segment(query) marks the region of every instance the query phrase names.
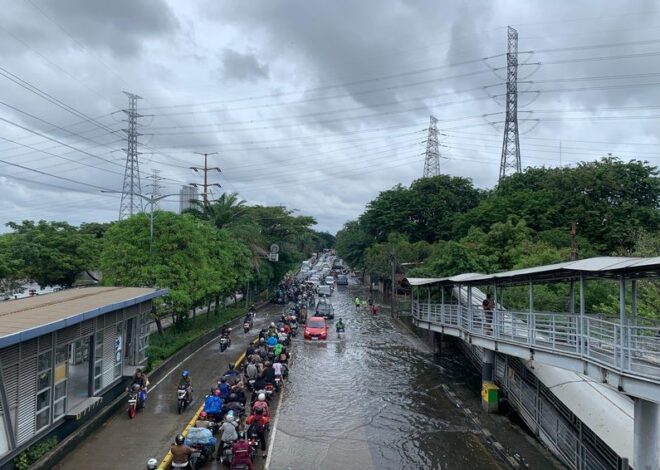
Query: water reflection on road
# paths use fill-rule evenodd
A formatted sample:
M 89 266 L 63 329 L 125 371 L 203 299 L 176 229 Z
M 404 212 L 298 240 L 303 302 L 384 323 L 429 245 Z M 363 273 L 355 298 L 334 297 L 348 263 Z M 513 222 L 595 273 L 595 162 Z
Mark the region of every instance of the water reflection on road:
M 441 384 L 463 383 L 467 376 L 476 373 L 459 360 L 443 360 L 442 367 L 435 363 L 431 352 L 417 339 L 399 326 L 395 326 L 388 315 L 382 313 L 375 317 L 365 311 L 356 313 L 351 301 L 358 287 L 352 287 L 336 290 L 331 299 L 337 316 L 347 322 L 347 337 L 338 340 L 333 329 L 330 342 L 324 343 L 296 342 L 293 364 L 278 419 L 269 469 L 280 470 L 289 467 L 293 470 L 312 469 L 415 469 L 456 468 L 487 469 L 500 468 L 499 461 L 488 451 L 474 426 L 448 398 L 442 389 Z

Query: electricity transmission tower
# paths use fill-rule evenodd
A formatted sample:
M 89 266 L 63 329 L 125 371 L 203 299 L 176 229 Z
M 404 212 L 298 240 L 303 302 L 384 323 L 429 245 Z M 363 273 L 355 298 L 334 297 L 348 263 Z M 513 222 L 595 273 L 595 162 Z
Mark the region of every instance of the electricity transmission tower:
M 153 168 L 151 176 L 147 177 L 151 182 L 148 186 L 150 190 L 150 198 L 152 202 L 153 207 L 153 211 L 157 211 L 160 209 L 159 204 L 161 193 L 162 185 L 161 187 L 161 182 L 163 179 L 160 175 L 160 170 L 154 169 Z
M 137 100 L 142 98 L 140 96 L 124 91 L 129 99 L 129 105 L 128 109 L 122 110 L 126 113 L 128 126 L 124 131 L 127 135 L 126 162 L 122 194 L 121 199 L 119 215 L 119 220 L 129 217 L 136 213 L 143 211 L 143 207 L 142 198 L 137 195 L 141 194 L 141 186 L 137 147 L 139 134 L 137 130 L 138 120 L 141 116 L 137 111 Z
M 212 170 L 219 172 L 222 170 L 218 167 L 208 167 L 208 156 L 211 155 L 217 154 L 217 152 L 211 153 L 199 153 L 195 152 L 199 155 L 204 155 L 204 167 L 190 167 L 193 171 L 198 172 L 203 171 L 203 182 L 201 185 L 197 183 L 192 183 L 189 185 L 196 187 L 202 186 L 203 190 L 203 201 L 206 206 L 208 202 L 209 187 L 214 186 L 219 188 L 222 186 L 218 183 L 208 183 L 208 172 Z
M 517 80 L 518 72 L 518 31 L 508 26 L 508 33 L 507 56 L 507 82 L 506 105 L 506 112 L 502 150 L 500 167 L 499 182 L 505 177 L 516 172 L 521 172 L 521 165 L 517 111 L 518 105 Z
M 430 123 L 428 131 L 427 144 L 425 155 L 425 161 L 423 174 L 423 178 L 437 176 L 440 174 L 440 160 L 437 125 L 437 118 L 431 115 L 430 118 Z

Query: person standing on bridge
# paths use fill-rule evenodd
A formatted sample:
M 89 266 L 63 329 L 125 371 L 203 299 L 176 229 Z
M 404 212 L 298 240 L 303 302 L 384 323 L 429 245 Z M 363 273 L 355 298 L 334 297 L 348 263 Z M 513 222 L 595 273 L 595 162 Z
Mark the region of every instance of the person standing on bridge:
M 492 328 L 493 312 L 495 308 L 495 303 L 492 298 L 492 294 L 488 293 L 482 303 L 482 307 L 484 311 L 484 332 L 488 335 L 492 335 Z

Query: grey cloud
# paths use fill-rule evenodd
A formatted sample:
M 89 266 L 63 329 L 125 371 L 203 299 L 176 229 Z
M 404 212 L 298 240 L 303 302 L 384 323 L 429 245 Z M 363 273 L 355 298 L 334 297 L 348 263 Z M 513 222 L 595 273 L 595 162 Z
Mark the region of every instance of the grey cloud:
M 267 64 L 261 63 L 253 53 L 242 53 L 229 48 L 225 48 L 222 53 L 220 58 L 222 63 L 222 72 L 224 79 L 253 82 L 261 79 L 265 79 L 269 77 L 269 68 Z

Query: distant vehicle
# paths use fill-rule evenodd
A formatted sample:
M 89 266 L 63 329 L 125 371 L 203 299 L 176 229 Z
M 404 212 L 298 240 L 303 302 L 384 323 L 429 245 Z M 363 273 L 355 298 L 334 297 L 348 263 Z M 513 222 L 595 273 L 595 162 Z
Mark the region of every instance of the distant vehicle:
M 328 285 L 320 285 L 317 290 L 317 292 L 319 296 L 330 297 L 332 294 L 332 288 Z
M 323 302 L 319 302 L 316 307 L 316 311 L 315 315 L 326 319 L 333 320 L 334 318 L 334 309 L 331 303 Z
M 347 275 L 343 274 L 339 274 L 337 278 L 337 283 L 338 287 L 340 285 L 344 286 L 349 284 Z
M 324 283 L 327 285 L 333 286 L 335 283 L 335 278 L 332 276 L 326 276 L 324 279 Z
M 309 340 L 326 340 L 328 333 L 328 326 L 325 318 L 316 316 L 309 319 L 308 320 L 304 330 L 304 339 Z

